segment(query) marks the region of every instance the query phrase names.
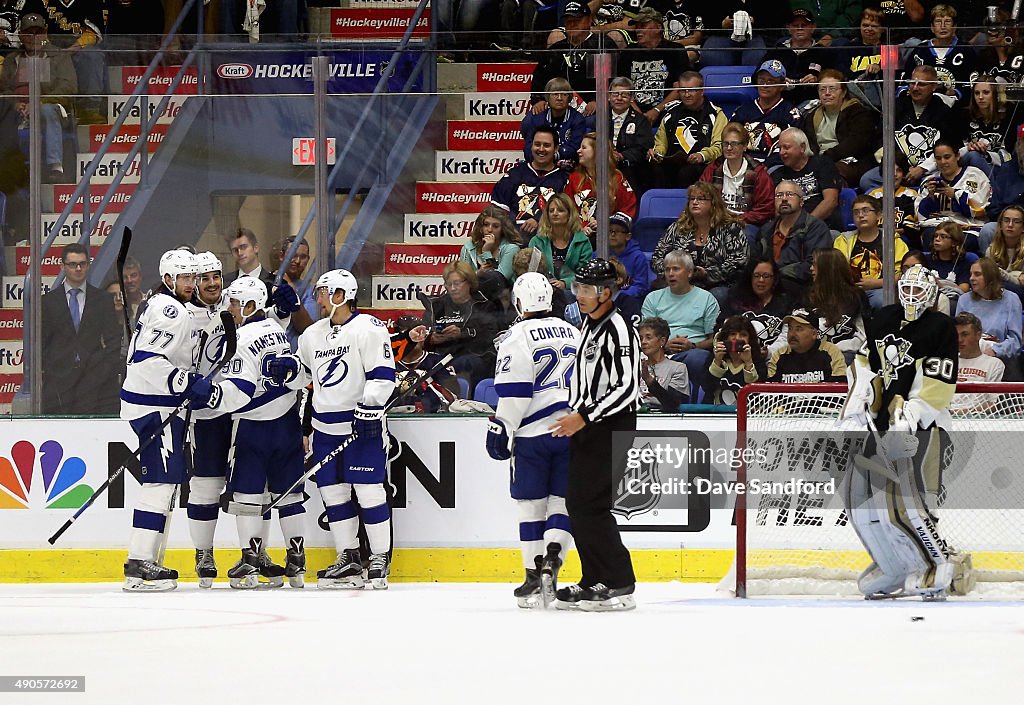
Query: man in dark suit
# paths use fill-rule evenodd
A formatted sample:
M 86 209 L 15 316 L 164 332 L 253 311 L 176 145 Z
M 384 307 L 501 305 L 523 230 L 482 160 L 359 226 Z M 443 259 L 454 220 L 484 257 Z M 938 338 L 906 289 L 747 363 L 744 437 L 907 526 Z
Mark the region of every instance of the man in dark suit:
M 121 351 L 123 324 L 115 311 L 113 298 L 109 293 L 86 283 L 90 262 L 88 250 L 82 244 L 72 243 L 64 248 L 61 255 L 65 280 L 62 286 L 54 289 L 41 298 L 42 337 L 42 411 L 48 414 L 116 414 L 119 407 L 118 361 Z
M 267 286 L 268 297 L 272 292 L 274 278 L 272 274 L 262 266 L 259 257 L 260 250 L 257 238 L 253 231 L 247 228 L 239 228 L 234 239 L 231 244 L 231 251 L 236 261 L 238 269 L 225 277 L 224 282 L 225 288 L 242 275 L 255 277 L 264 282 Z

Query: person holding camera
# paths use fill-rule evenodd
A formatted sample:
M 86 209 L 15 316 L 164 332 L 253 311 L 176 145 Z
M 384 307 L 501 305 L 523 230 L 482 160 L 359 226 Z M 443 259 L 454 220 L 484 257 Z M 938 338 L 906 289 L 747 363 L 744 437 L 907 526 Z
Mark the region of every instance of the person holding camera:
M 726 319 L 719 331 L 715 336 L 713 348 L 713 359 L 709 367 L 714 393 L 713 404 L 718 405 L 735 405 L 740 389 L 745 385 L 765 380 L 767 376 L 767 369 L 757 335 L 749 318 L 741 315 L 735 315 Z
M 640 341 L 640 348 L 644 357 L 641 362 L 640 402 L 650 410 L 675 413 L 680 405 L 689 402 L 690 390 L 688 371 L 686 365 L 668 358 L 664 352 L 670 333 L 669 325 L 663 318 L 651 317 L 641 321 L 637 328 Z

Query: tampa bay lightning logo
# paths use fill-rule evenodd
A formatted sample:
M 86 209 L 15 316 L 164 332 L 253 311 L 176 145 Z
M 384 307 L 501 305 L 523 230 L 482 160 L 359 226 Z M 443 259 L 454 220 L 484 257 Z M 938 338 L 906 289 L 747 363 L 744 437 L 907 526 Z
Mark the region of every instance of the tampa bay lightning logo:
M 204 348 L 203 355 L 206 361 L 211 364 L 217 363 L 221 358 L 224 352 L 225 346 L 224 328 L 220 327 L 213 334 Z
M 163 311 L 165 317 L 172 319 L 176 318 L 178 314 L 178 310 L 172 305 L 166 305 Z
M 349 371 L 349 367 L 342 357 L 338 356 L 329 359 L 319 366 L 317 370 L 317 378 L 321 381 L 319 385 L 321 389 L 329 388 L 337 385 L 345 379 Z

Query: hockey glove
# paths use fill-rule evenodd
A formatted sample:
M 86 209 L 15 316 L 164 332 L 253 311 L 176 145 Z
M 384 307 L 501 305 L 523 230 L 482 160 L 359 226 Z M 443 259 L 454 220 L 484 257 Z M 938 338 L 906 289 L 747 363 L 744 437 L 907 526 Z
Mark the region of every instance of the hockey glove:
M 206 379 L 196 375 L 197 379 L 194 380 L 185 393 L 186 398 L 190 403 L 193 408 L 200 408 L 204 407 L 213 409 L 217 407 L 221 400 L 221 390 L 219 386 L 211 383 Z
M 882 450 L 887 458 L 894 460 L 914 457 L 918 449 L 918 440 L 915 434 L 916 426 L 898 411 L 894 415 L 888 429 L 882 439 Z
M 354 412 L 354 419 L 352 426 L 355 435 L 364 439 L 381 438 L 383 434 L 383 427 L 384 407 L 367 407 L 360 403 L 356 408 Z
M 510 459 L 512 455 L 509 449 L 509 437 L 502 422 L 494 416 L 489 416 L 488 423 L 486 441 L 486 449 L 489 456 L 494 460 L 503 461 Z
M 849 390 L 843 407 L 840 412 L 839 423 L 850 422 L 847 426 L 855 424 L 864 429 L 867 425 L 870 408 L 875 396 L 873 381 L 877 375 L 866 365 L 863 358 L 858 357 L 847 369 L 848 384 Z
M 280 386 L 284 386 L 296 378 L 299 370 L 299 359 L 293 355 L 286 354 L 284 355 L 271 355 L 264 362 L 264 368 L 263 373 L 272 380 L 275 385 Z
M 272 294 L 269 301 L 275 308 L 275 312 L 279 318 L 285 318 L 289 316 L 300 308 L 300 304 L 299 299 L 294 289 L 287 283 L 282 281 Z
M 625 15 L 622 7 L 618 5 L 604 5 L 597 10 L 594 25 L 600 25 L 609 24 L 621 21 Z

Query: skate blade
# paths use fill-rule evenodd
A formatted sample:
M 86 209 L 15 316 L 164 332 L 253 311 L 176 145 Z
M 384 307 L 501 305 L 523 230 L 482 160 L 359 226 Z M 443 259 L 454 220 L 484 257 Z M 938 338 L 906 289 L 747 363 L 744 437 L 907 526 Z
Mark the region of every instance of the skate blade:
M 164 580 L 146 581 L 141 578 L 125 578 L 125 582 L 122 586 L 122 590 L 126 592 L 164 592 L 176 589 L 177 585 L 177 581 L 172 579 Z
M 292 588 L 301 589 L 305 586 L 303 573 L 298 575 L 289 577 L 288 579 L 289 585 Z
M 214 581 L 214 577 L 201 577 L 198 579 L 199 587 L 203 589 L 211 589 L 213 585 Z
M 600 612 L 625 611 L 635 609 L 636 605 L 633 595 L 624 595 L 600 601 L 591 600 L 581 601 L 580 606 L 580 610 L 588 612 Z
M 388 582 L 386 577 L 384 578 L 373 578 L 369 580 L 370 584 L 374 590 L 387 590 L 389 586 L 388 587 Z
M 556 586 L 553 575 L 547 574 L 541 574 L 541 599 L 542 605 L 546 610 L 552 603 L 556 601 Z
M 319 578 L 317 584 L 317 589 L 342 590 L 362 590 L 364 586 L 363 580 L 360 576 L 355 578 L 334 579 L 326 578 Z
M 284 583 L 283 577 L 279 576 L 272 576 L 259 583 L 259 587 L 267 589 L 274 589 L 283 587 Z
M 535 593 L 535 594 L 524 597 L 516 597 L 518 607 L 524 609 L 533 609 L 544 606 L 543 605 L 540 594 Z
M 238 589 L 242 590 L 247 589 L 256 589 L 259 585 L 259 577 L 256 573 L 239 578 L 229 577 L 229 584 L 232 589 Z
M 559 600 L 555 599 L 555 609 L 563 611 L 581 611 L 581 602 L 572 602 Z

